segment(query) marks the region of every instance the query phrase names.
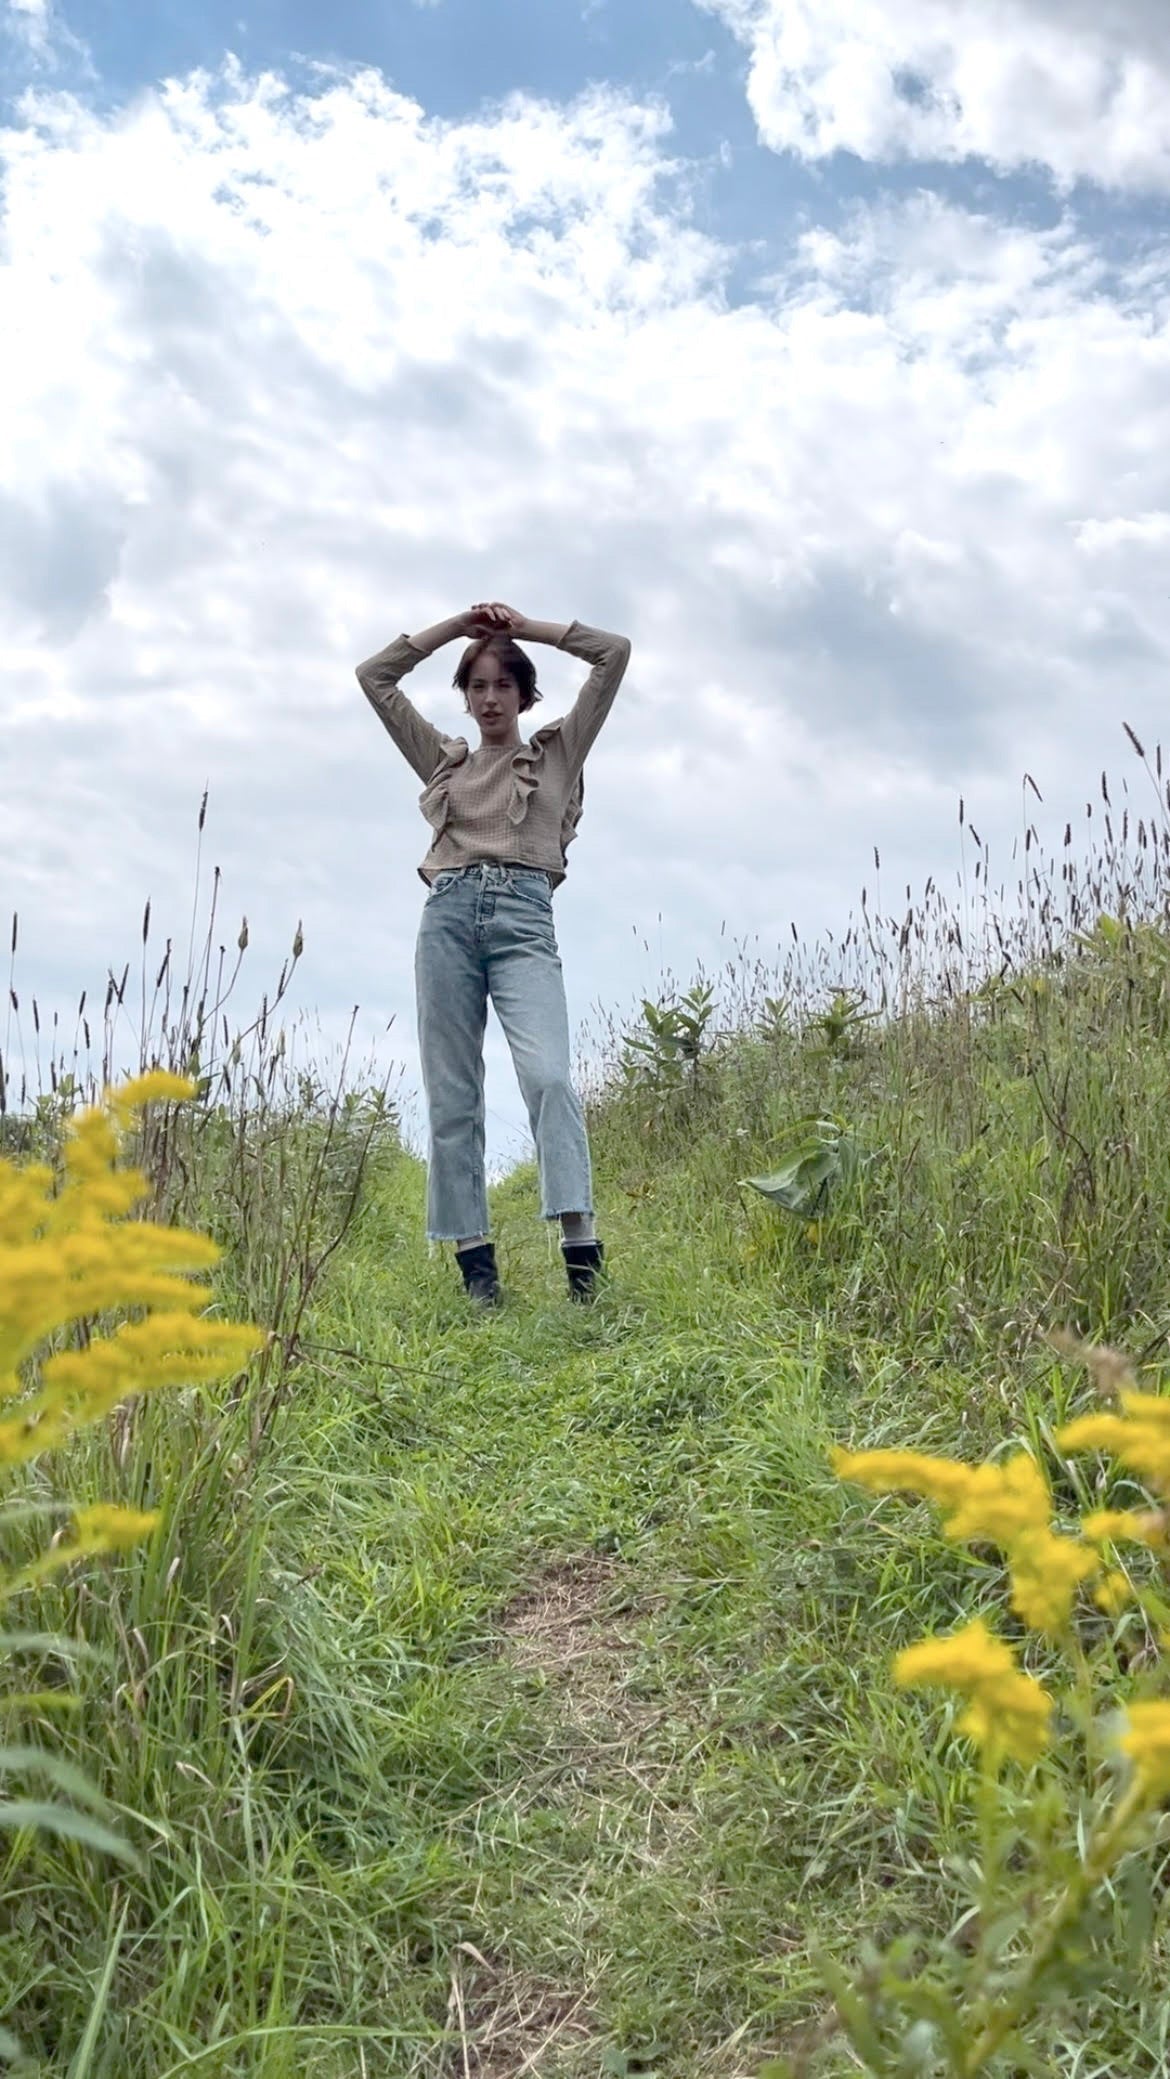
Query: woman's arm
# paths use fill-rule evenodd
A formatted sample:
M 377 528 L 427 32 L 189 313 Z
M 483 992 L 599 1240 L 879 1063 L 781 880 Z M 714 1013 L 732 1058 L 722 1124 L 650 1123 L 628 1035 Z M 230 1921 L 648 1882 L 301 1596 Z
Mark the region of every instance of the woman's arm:
M 628 638 L 589 627 L 575 620 L 564 633 L 558 647 L 591 664 L 592 668 L 575 701 L 562 723 L 561 736 L 570 768 L 579 771 L 609 712 L 629 662 L 632 647 Z
M 561 723 L 561 738 L 570 768 L 579 771 L 609 712 L 627 666 L 632 647 L 626 637 L 591 628 L 577 621 L 565 624 L 537 621 L 497 603 L 496 611 L 507 616 L 507 633 L 515 639 L 548 643 L 588 662 L 593 667 L 575 702 Z
M 402 691 L 399 683 L 418 663 L 451 640 L 494 631 L 499 626 L 494 609 L 482 604 L 441 622 L 412 637 L 403 635 L 355 669 L 358 681 L 382 723 L 419 777 L 428 782 L 445 756 L 445 740 Z

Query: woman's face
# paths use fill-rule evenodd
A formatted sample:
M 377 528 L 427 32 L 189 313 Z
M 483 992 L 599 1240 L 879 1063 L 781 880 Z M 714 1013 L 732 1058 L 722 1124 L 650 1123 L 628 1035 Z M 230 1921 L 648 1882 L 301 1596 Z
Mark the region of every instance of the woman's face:
M 519 710 L 520 690 L 515 679 L 492 648 L 488 647 L 480 653 L 472 669 L 467 689 L 468 708 L 479 728 L 483 742 L 489 744 L 509 742 L 516 734 Z

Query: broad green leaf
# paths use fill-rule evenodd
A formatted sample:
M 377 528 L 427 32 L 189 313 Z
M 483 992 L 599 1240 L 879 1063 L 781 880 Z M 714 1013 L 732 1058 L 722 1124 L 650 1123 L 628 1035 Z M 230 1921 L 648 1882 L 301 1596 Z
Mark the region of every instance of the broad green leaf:
M 936 2059 L 937 2034 L 933 2023 L 929 2018 L 921 2017 L 913 2021 L 903 2038 L 900 2047 L 900 2059 L 906 2074 L 928 2075 L 937 2068 Z
M 924 1978 L 911 1979 L 903 1978 L 892 1979 L 887 1976 L 883 1987 L 907 2011 L 940 2032 L 949 2050 L 957 2056 L 963 2049 L 967 2038 L 967 2025 L 954 1990 L 937 1985 Z
M 32 1745 L 0 1747 L 0 1775 L 32 1773 L 45 1778 L 79 1802 L 100 1813 L 107 1813 L 110 1809 L 109 1802 L 75 1765 L 44 1749 Z
M 65 1806 L 29 1800 L 0 1802 L 0 1827 L 12 1830 L 29 1828 L 51 1832 L 61 1837 L 75 1839 L 103 1853 L 114 1855 L 133 1864 L 138 1864 L 139 1857 L 123 1840 L 90 1816 Z
M 1035 2044 L 1028 2044 L 1016 2030 L 999 2045 L 999 2057 L 1005 2060 L 1004 2069 L 1019 2075 L 1019 2079 L 1054 2079 L 1054 2070 L 1050 2055 Z
M 1124 1908 L 1124 1934 L 1128 1961 L 1132 1971 L 1138 1972 L 1149 1949 L 1153 1936 L 1156 1911 L 1151 1870 L 1144 1856 L 1130 1857 L 1121 1874 L 1118 1889 Z
M 794 1151 L 781 1166 L 767 1176 L 747 1178 L 743 1180 L 773 1202 L 805 1217 L 814 1211 L 822 1193 L 834 1178 L 839 1166 L 835 1152 L 813 1144 Z
M 867 2061 L 866 2070 L 882 2076 L 888 2073 L 889 2065 L 874 2018 L 864 1999 L 833 1959 L 822 1953 L 815 1958 L 822 1977 L 833 1999 L 842 2028 L 854 2050 Z
M 0 1696 L 0 1709 L 9 1713 L 34 1714 L 38 1712 L 59 1712 L 68 1714 L 82 1709 L 82 1699 L 77 1692 L 60 1688 L 59 1690 L 14 1692 Z
M 983 1947 L 989 1956 L 998 1957 L 1012 1945 L 1023 1930 L 1030 1925 L 1033 1917 L 1033 1909 L 1026 1903 L 1015 1903 L 1004 1907 L 1002 1911 L 989 1917 L 983 1927 Z
M 795 1138 L 768 1175 L 749 1177 L 741 1180 L 786 1210 L 803 1219 L 817 1216 L 830 1192 L 853 1183 L 861 1169 L 871 1158 L 868 1152 L 860 1149 L 842 1121 L 830 1117 L 799 1120 L 794 1125 Z
M 62 1658 L 99 1660 L 108 1657 L 87 1641 L 62 1634 L 29 1632 L 0 1632 L 0 1652 L 32 1652 L 55 1655 Z

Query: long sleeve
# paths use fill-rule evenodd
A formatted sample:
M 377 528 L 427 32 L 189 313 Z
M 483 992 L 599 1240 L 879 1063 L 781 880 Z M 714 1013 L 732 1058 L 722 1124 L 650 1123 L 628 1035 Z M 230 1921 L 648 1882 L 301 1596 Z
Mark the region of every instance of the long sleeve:
M 400 687 L 399 680 L 423 660 L 426 653 L 417 650 L 407 635 L 403 635 L 356 668 L 357 679 L 382 723 L 414 770 L 424 782 L 429 781 L 446 754 L 447 741 L 415 707 Z
M 631 645 L 626 637 L 591 628 L 573 620 L 556 646 L 589 663 L 592 669 L 575 702 L 561 724 L 561 738 L 570 770 L 579 771 L 609 712 L 629 661 Z

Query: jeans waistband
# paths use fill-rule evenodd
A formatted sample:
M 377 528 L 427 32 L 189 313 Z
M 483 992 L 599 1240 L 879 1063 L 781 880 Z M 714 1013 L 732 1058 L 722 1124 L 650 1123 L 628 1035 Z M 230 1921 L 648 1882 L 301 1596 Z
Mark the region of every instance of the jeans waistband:
M 490 860 L 492 861 L 477 861 L 462 865 L 437 869 L 436 876 L 440 873 L 463 875 L 479 873 L 484 874 L 496 871 L 534 873 L 547 880 L 551 877 L 547 870 L 524 862 L 514 861 Z

